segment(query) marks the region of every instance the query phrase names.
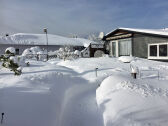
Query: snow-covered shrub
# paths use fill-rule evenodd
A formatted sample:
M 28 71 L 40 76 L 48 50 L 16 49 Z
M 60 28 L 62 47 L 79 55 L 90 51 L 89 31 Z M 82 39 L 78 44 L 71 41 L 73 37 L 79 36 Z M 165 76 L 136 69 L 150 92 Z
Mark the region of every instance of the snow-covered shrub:
M 5 50 L 5 54 L 10 55 L 15 55 L 16 52 L 14 47 L 9 47 Z
M 33 54 L 31 50 L 28 48 L 29 49 L 25 49 L 22 54 L 22 56 L 23 56 L 30 59 L 31 58 L 33 58 Z
M 60 48 L 57 52 L 57 56 L 58 58 L 66 60 L 69 56 L 70 54 L 70 49 L 67 47 L 63 48 Z
M 21 58 L 19 58 L 16 56 L 15 55 L 15 48 L 14 47 L 10 47 L 5 50 L 5 55 L 2 55 L 1 60 L 3 62 L 2 65 L 3 67 L 8 68 L 16 74 L 14 75 L 20 75 L 22 73 L 22 69 L 20 65 L 19 64 L 19 60 L 20 62 Z
M 24 50 L 22 54 L 22 56 L 27 56 L 25 55 L 31 54 L 29 55 L 33 54 L 31 50 L 28 48 Z
M 17 61 L 20 67 L 21 66 L 27 66 L 27 62 L 25 61 L 26 59 L 26 57 L 21 55 L 22 56 L 17 56 Z
M 74 53 L 75 55 L 80 56 L 81 56 L 81 52 L 79 50 L 75 50 Z
M 81 55 L 80 51 L 76 50 L 74 51 L 76 52 L 71 52 L 69 47 L 64 47 L 66 48 L 61 48 L 57 51 L 55 51 L 56 54 L 58 58 L 62 59 L 67 60 L 75 59 L 81 56 Z
M 34 46 L 36 47 L 31 47 L 30 49 L 32 52 L 32 54 L 36 54 L 41 51 L 42 51 L 40 47 L 38 46 Z
M 81 52 L 79 50 L 75 50 L 74 53 L 74 57 L 75 59 L 79 57 L 81 57 Z
M 23 51 L 22 56 L 24 56 L 29 59 L 33 59 L 42 60 L 44 61 L 47 57 L 47 53 L 46 50 L 42 50 L 40 47 L 36 46 L 34 47 L 28 48 Z

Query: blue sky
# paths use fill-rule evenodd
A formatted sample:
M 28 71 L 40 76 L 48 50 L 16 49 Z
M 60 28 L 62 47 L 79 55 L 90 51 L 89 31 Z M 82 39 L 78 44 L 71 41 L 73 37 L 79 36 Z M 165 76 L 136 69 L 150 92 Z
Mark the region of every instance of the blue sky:
M 11 34 L 12 33 L 24 32 L 27 33 L 43 33 L 43 28 L 46 27 L 48 28 L 48 32 L 52 34 L 66 35 L 73 34 L 88 34 L 94 32 L 98 32 L 102 31 L 106 33 L 118 27 L 143 28 L 163 28 L 168 27 L 168 0 L 0 0 L 0 35 L 7 33 Z

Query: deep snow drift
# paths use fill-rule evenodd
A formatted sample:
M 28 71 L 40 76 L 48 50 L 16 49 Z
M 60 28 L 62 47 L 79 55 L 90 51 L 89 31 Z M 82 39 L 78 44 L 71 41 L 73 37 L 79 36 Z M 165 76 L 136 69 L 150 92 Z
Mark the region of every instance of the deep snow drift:
M 85 59 L 81 59 L 74 61 L 69 61 L 58 63 L 72 68 L 80 73 L 80 75 L 87 79 L 91 81 L 97 81 L 101 83 L 99 88 L 98 88 L 96 92 L 96 96 L 97 102 L 102 113 L 105 126 L 164 126 L 168 125 L 168 108 L 167 110 L 168 102 L 168 64 L 160 62 L 152 61 L 147 60 L 138 58 L 133 59 L 133 57 L 125 57 L 121 58 L 99 58 Z M 136 80 L 131 77 L 130 64 L 135 67 L 139 68 L 139 73 Z M 98 68 L 98 74 L 97 72 L 98 77 L 96 79 L 95 73 L 95 69 L 93 68 Z M 123 61 L 132 61 L 131 63 L 123 63 Z M 103 79 L 106 78 L 104 81 Z
M 168 84 L 167 86 L 168 78 L 168 64 L 166 63 L 151 61 L 143 59 L 135 58 L 132 59 L 131 63 L 123 63 L 116 58 L 103 57 L 101 58 L 81 58 L 74 60 L 69 60 L 65 61 L 56 59 L 45 62 L 30 60 L 30 67 L 23 67 L 23 74 L 20 76 L 14 76 L 13 73 L 4 68 L 1 68 L 0 81 L 0 113 L 5 112 L 4 123 L 0 125 L 5 126 L 70 126 L 112 126 L 110 125 L 119 126 L 166 126 L 168 123 Z M 138 67 L 140 75 L 137 76 L 137 79 L 132 79 L 130 72 L 130 64 L 134 66 Z M 97 76 L 96 78 L 96 69 L 97 67 Z
M 12 35 L 5 37 L 0 37 L 0 43 L 3 44 L 23 44 L 40 45 L 45 45 L 46 43 L 46 35 L 44 34 L 33 34 L 23 33 L 20 33 Z M 93 41 L 81 38 L 70 38 L 64 37 L 57 35 L 48 34 L 49 45 L 68 45 L 81 46 L 88 47 L 90 43 L 96 43 L 94 42 Z
M 24 67 L 22 76 L 14 76 L 12 72 L 5 68 L 1 68 L 0 81 L 0 100 L 1 98 L 0 107 L 0 113 L 5 112 L 4 121 L 2 126 L 80 126 L 92 126 L 94 125 L 99 126 L 103 126 L 103 119 L 101 114 L 98 108 L 95 97 L 96 97 L 96 92 L 97 84 L 95 83 L 90 84 L 87 80 L 77 76 L 78 73 L 68 68 L 55 65 L 56 61 L 45 62 L 35 61 L 30 61 L 30 67 Z

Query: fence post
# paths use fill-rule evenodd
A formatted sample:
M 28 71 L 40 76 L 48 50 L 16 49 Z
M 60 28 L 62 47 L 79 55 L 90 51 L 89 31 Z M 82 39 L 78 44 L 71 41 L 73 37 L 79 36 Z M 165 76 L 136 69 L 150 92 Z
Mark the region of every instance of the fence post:
M 95 68 L 95 73 L 97 78 L 97 72 L 98 68 Z

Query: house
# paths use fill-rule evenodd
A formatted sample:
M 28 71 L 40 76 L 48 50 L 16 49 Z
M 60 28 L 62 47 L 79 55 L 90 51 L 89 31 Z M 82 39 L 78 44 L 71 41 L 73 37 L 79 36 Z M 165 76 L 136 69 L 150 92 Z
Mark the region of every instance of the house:
M 114 57 L 125 56 L 133 56 L 137 57 L 150 59 L 157 60 L 168 60 L 168 29 L 143 29 L 125 28 L 119 28 L 105 35 L 103 39 L 105 42 L 106 50 L 109 55 Z
M 69 46 L 67 47 L 69 47 L 71 51 L 77 50 L 81 51 L 82 50 L 90 45 L 90 43 L 96 43 L 94 42 L 86 39 L 80 38 L 69 38 L 56 35 L 48 34 L 48 46 L 46 43 L 46 35 L 44 34 L 33 34 L 23 33 L 19 33 L 17 34 L 0 37 L 0 54 L 2 54 L 4 53 L 6 48 L 10 47 L 14 47 L 16 50 L 16 54 L 20 55 L 25 49 L 30 48 L 35 46 L 39 46 L 40 48 L 44 50 L 48 48 L 48 51 L 53 51 L 57 50 L 61 47 Z

